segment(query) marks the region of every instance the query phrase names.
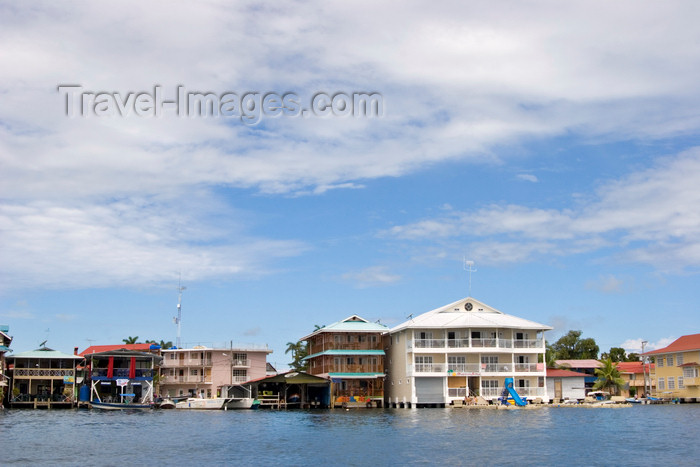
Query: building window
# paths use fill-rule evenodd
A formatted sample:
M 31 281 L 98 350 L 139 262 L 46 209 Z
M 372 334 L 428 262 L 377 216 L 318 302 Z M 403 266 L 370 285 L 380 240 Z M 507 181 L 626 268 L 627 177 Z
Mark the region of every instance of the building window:
M 678 389 L 683 389 L 685 388 L 684 384 L 684 380 L 682 376 L 679 376 L 678 379 Z
M 684 362 L 683 358 L 683 354 L 677 354 L 676 357 L 676 361 L 678 366 L 681 366 Z
M 674 365 L 674 359 L 673 355 L 668 355 L 667 358 L 667 366 L 671 367 L 672 366 Z
M 347 357 L 346 360 L 346 364 L 351 365 L 355 364 L 354 363 L 354 357 Z
M 372 335 L 370 336 L 369 337 L 369 341 L 372 343 L 377 343 L 377 337 L 376 335 Z
M 190 375 L 193 376 L 198 376 L 198 369 L 190 369 Z
M 667 383 L 668 385 L 668 390 L 675 389 L 675 378 L 673 377 L 668 377 Z
M 336 344 L 340 344 L 341 342 L 342 336 L 337 334 L 335 335 L 334 336 L 334 341 Z
M 172 352 L 171 354 L 170 352 L 170 360 L 175 360 L 177 358 L 176 353 Z
M 686 378 L 694 378 L 698 377 L 699 371 L 700 370 L 696 367 L 687 367 L 683 368 L 683 376 Z
M 243 369 L 234 369 L 232 373 L 233 379 L 234 377 L 234 382 L 245 382 L 247 379 L 247 370 Z
M 630 381 L 634 381 L 636 378 L 636 374 L 632 373 L 634 374 L 630 374 L 629 379 L 630 377 Z
M 358 336 L 358 342 L 366 342 L 366 335 L 361 334 L 359 335 Z
M 233 359 L 238 362 L 243 362 L 247 360 L 247 354 L 245 353 L 235 353 Z
M 656 360 L 657 360 L 656 363 L 658 367 L 663 367 L 664 365 L 664 360 L 663 355 L 659 355 Z
M 661 378 L 658 378 L 657 387 L 658 390 L 664 390 L 666 389 L 665 384 L 665 380 L 663 377 L 659 377 Z

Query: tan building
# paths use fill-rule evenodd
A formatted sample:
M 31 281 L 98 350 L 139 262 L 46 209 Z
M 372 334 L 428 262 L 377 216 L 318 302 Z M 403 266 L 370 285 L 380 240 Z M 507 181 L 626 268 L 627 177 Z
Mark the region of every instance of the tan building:
M 391 406 L 443 406 L 477 396 L 492 402 L 503 394 L 506 378 L 513 378 L 515 390 L 521 398 L 547 400 L 546 371 L 544 361 L 545 345 L 544 332 L 553 328 L 548 326 L 503 313 L 475 299 L 468 297 L 410 319 L 390 330 L 385 342 L 388 349 L 387 357 L 389 370 L 385 384 L 385 402 Z
M 653 376 L 656 381 L 656 391 L 651 393 L 657 397 L 667 399 L 680 399 L 686 402 L 700 402 L 700 334 L 684 335 L 665 348 L 644 353 L 645 356 L 654 357 L 655 361 Z
M 162 361 L 160 371 L 159 387 L 160 395 L 164 397 L 202 397 L 208 399 L 222 396 L 221 389 L 226 387 L 239 385 L 248 381 L 265 377 L 267 365 L 266 358 L 272 351 L 266 346 L 254 346 L 247 345 L 228 348 L 211 348 L 200 346 L 184 349 L 165 349 L 161 351 Z
M 616 367 L 619 372 L 621 377 L 625 382 L 625 386 L 621 391 L 620 395 L 626 398 L 635 396 L 642 397 L 647 393 L 654 393 L 656 388 L 655 380 L 652 376 L 655 364 L 646 363 L 646 369 L 641 361 L 638 362 L 621 362 L 617 363 Z

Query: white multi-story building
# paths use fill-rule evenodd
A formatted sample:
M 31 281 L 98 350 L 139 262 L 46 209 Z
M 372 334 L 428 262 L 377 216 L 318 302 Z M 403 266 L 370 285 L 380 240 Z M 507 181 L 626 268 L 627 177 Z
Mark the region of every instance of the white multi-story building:
M 472 298 L 468 297 L 410 319 L 391 329 L 385 337 L 387 349 L 388 371 L 385 381 L 385 401 L 388 406 L 428 406 L 449 404 L 469 397 L 480 396 L 487 400 L 497 399 L 502 394 L 506 378 L 513 378 L 515 389 L 521 397 L 530 399 L 539 398 L 546 400 L 546 369 L 544 363 L 545 345 L 544 332 L 551 327 L 501 312 Z

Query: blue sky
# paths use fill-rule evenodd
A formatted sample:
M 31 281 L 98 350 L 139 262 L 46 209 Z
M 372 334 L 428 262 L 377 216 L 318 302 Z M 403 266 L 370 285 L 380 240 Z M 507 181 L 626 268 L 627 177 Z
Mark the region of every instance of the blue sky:
M 269 360 L 284 368 L 286 343 L 309 333 L 316 324 L 329 324 L 355 313 L 391 326 L 469 294 L 463 257 L 476 261 L 471 295 L 502 311 L 553 326 L 550 341 L 574 328 L 595 339 L 604 351 L 615 345 L 638 351 L 642 338 L 653 348 L 700 329 L 697 287 L 700 257 L 700 34 L 694 22 L 700 7 L 687 3 L 542 2 L 449 2 L 437 11 L 425 2 L 407 2 L 401 7 L 373 2 L 334 5 L 321 2 L 289 2 L 273 7 L 254 2 L 190 4 L 119 2 L 109 6 L 0 3 L 0 274 L 0 323 L 10 325 L 15 352 L 33 349 L 43 340 L 58 350 L 121 342 L 126 336 L 174 341 L 178 276 L 184 283 L 182 337 L 184 343 L 267 343 L 274 351 Z M 228 117 L 179 117 L 167 110 L 160 116 L 65 116 L 60 84 L 78 84 L 86 91 L 115 93 L 150 92 L 158 84 L 170 98 L 178 87 L 210 93 L 296 93 L 305 106 L 315 93 L 377 92 L 384 98 L 381 117 L 265 117 L 255 126 Z

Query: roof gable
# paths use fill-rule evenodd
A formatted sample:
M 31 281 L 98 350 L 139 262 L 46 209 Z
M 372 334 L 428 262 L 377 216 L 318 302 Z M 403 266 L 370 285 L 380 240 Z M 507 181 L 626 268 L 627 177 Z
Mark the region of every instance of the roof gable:
M 344 319 L 323 327 L 300 339 L 301 340 L 305 340 L 315 335 L 326 332 L 361 332 L 384 333 L 390 329 L 386 326 L 377 322 L 371 322 L 355 314 Z
M 415 317 L 409 316 L 409 320 L 391 329 L 391 333 L 410 328 L 476 328 L 489 329 L 502 328 L 550 331 L 551 327 L 522 318 L 506 314 L 471 297 L 467 297 L 452 303 L 427 312 Z
M 693 334 L 691 335 L 686 335 L 682 336 L 664 348 L 647 352 L 643 355 L 648 355 L 668 353 L 685 351 L 700 350 L 700 334 Z

